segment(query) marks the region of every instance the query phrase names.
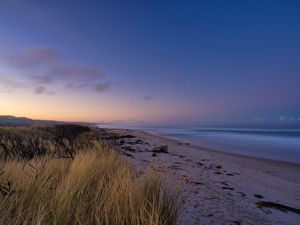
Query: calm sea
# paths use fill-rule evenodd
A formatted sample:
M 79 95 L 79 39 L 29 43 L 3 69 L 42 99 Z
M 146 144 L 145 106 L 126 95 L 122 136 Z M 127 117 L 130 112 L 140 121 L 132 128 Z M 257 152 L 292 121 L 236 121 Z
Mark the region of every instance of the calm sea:
M 178 140 L 209 149 L 219 151 L 237 154 L 284 161 L 296 163 L 300 164 L 300 129 L 294 129 L 286 128 L 282 129 L 274 128 L 257 129 L 253 128 L 238 128 L 194 127 L 183 127 L 179 128 L 148 126 L 118 126 L 106 126 L 109 127 L 114 127 L 143 130 L 152 133 Z

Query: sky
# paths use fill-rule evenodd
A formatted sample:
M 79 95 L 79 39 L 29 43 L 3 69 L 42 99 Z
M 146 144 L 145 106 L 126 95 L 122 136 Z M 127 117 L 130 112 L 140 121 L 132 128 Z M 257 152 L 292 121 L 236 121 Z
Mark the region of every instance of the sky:
M 0 0 L 0 115 L 24 116 L 36 119 L 50 119 L 70 121 L 88 121 L 93 122 L 130 121 L 156 123 L 172 122 L 239 121 L 255 121 L 300 120 L 300 2 L 288 0 L 218 1 L 214 0 L 200 1 L 155 0 L 143 1 L 110 0 L 104 1 L 89 0 L 85 1 L 73 0 Z

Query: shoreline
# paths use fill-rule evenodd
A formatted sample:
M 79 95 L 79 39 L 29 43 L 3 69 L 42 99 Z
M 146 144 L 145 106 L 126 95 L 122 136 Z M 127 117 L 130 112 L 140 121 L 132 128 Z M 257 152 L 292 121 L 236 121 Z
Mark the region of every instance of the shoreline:
M 298 210 L 300 206 L 300 165 L 272 160 L 237 155 L 204 149 L 198 146 L 191 145 L 184 142 L 138 130 L 114 129 L 104 129 L 108 137 L 114 137 L 109 141 L 117 152 L 129 162 L 140 174 L 150 169 L 163 175 L 171 185 L 175 185 L 179 182 L 182 186 L 182 194 L 184 201 L 182 213 L 179 220 L 181 225 L 200 224 L 210 225 L 216 224 L 298 224 L 300 214 L 269 207 L 260 207 L 261 202 L 276 204 Z M 155 152 L 162 146 L 166 146 L 167 151 Z
M 300 166 L 300 162 L 296 162 L 285 160 L 280 160 L 264 157 L 255 156 L 255 155 L 242 154 L 227 151 L 223 151 L 220 149 L 216 149 L 208 147 L 201 146 L 201 144 L 196 144 L 190 143 L 190 141 L 183 138 L 179 138 L 173 137 L 168 136 L 161 133 L 151 132 L 140 130 L 131 129 L 140 132 L 144 132 L 157 137 L 164 138 L 167 140 L 172 140 L 176 142 L 185 142 L 194 147 L 199 149 L 200 150 L 210 151 L 222 154 L 233 155 L 231 156 L 242 157 L 251 158 L 254 160 L 264 160 L 272 162 L 286 164 L 286 163 L 289 164 L 297 166 Z
M 160 134 L 155 134 L 150 132 L 135 130 L 131 131 L 142 132 L 146 134 L 154 137 L 152 138 L 158 138 L 163 139 L 166 141 L 172 141 L 175 143 L 181 142 L 188 143 L 188 147 L 189 146 L 198 150 L 199 151 L 206 151 L 220 156 L 226 158 L 226 160 L 230 161 L 239 165 L 247 167 L 253 169 L 259 169 L 263 165 L 269 170 L 275 170 L 278 171 L 272 175 L 277 175 L 284 179 L 288 179 L 295 182 L 300 183 L 300 168 L 300 164 L 292 162 L 275 160 L 275 159 L 262 158 L 248 155 L 239 154 L 228 152 L 207 148 L 203 147 L 199 145 L 191 144 L 185 140 L 173 138 L 168 137 Z M 294 174 L 291 176 L 290 172 L 292 172 L 297 169 L 299 172 L 298 174 Z M 285 171 L 281 170 L 284 166 Z
M 128 129 L 119 129 L 107 129 L 110 130 L 116 130 L 116 131 L 120 130 L 129 131 L 137 133 L 142 133 L 149 136 L 152 136 L 154 139 L 157 138 L 164 140 L 168 142 L 172 142 L 175 144 L 182 143 L 183 145 L 187 143 L 189 147 L 193 148 L 198 151 L 205 151 L 214 154 L 218 155 L 223 158 L 237 164 L 253 169 L 259 169 L 261 165 L 270 169 L 276 169 L 278 173 L 273 175 L 280 175 L 278 176 L 284 179 L 289 178 L 295 182 L 300 183 L 300 164 L 292 162 L 285 161 L 281 161 L 273 159 L 262 158 L 254 156 L 239 154 L 228 152 L 207 148 L 203 147 L 199 145 L 189 143 L 187 140 L 172 138 L 161 134 L 150 132 L 140 130 Z M 299 170 L 299 175 L 295 176 L 290 176 L 290 171 Z M 282 167 L 288 171 L 281 171 Z M 280 170 L 277 169 L 280 167 Z M 258 165 L 259 163 L 259 167 L 257 167 Z

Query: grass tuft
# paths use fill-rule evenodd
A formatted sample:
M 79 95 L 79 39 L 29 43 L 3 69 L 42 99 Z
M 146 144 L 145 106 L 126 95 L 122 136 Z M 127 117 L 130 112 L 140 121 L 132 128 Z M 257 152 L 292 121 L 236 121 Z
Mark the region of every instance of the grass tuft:
M 72 224 L 87 225 L 176 225 L 179 211 L 179 191 L 168 187 L 163 179 L 150 171 L 138 177 L 130 165 L 119 157 L 116 153 L 104 145 L 99 145 L 97 149 L 78 152 L 74 158 L 57 158 L 47 155 L 29 160 L 23 159 L 0 160 L 0 224 L 13 225 L 17 224 L 28 225 L 38 225 L 42 224 L 57 225 L 68 225 Z

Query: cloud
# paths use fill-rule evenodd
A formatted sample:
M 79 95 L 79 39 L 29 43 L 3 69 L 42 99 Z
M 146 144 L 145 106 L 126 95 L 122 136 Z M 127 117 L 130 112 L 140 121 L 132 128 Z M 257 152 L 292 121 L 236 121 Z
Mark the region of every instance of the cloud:
M 80 64 L 76 64 L 68 63 L 57 62 L 57 63 L 49 65 L 48 66 L 49 74 L 54 77 L 67 78 L 73 77 L 82 78 L 83 80 L 87 79 L 96 78 L 102 77 L 103 73 L 100 69 L 93 67 Z
M 0 92 L 8 92 L 8 93 L 16 91 L 20 89 L 24 89 L 24 90 L 32 88 L 31 87 L 31 85 L 27 83 L 23 82 L 17 81 L 6 76 L 0 74 Z M 55 94 L 55 92 L 43 86 L 38 86 L 34 88 L 34 93 L 37 94 L 47 94 L 51 95 Z
M 34 90 L 35 94 L 39 95 L 41 94 L 45 94 L 54 95 L 54 92 L 50 90 L 45 87 L 41 86 L 37 86 Z
M 51 76 L 43 75 L 30 75 L 29 78 L 33 81 L 40 84 L 49 84 L 53 82 L 53 80 Z
M 259 117 L 255 117 L 250 120 L 255 122 L 256 121 L 265 121 L 267 119 Z
M 45 87 L 39 86 L 35 88 L 35 92 L 36 94 L 40 94 L 44 93 L 47 89 Z
M 0 91 L 9 92 L 10 92 L 14 91 L 18 89 L 22 89 L 26 88 L 26 85 L 23 83 L 18 81 L 12 80 L 14 79 L 9 78 L 6 76 L 0 74 Z
M 155 97 L 147 95 L 143 97 L 145 100 L 149 101 L 153 99 Z
M 49 65 L 54 62 L 60 59 L 58 52 L 54 49 L 48 48 L 32 48 L 18 54 L 8 54 L 3 56 L 4 60 L 11 66 L 17 68 L 26 69 L 30 69 L 36 67 L 45 65 Z
M 285 116 L 280 116 L 279 119 L 281 121 L 285 121 L 289 119 Z
M 97 92 L 102 92 L 110 88 L 110 84 L 107 82 L 103 82 L 103 72 L 100 68 L 81 63 L 77 63 L 64 60 L 58 50 L 54 48 L 33 48 L 17 53 L 13 53 L 2 55 L 1 57 L 7 65 L 14 69 L 22 76 L 33 86 L 38 85 L 34 93 L 41 94 L 46 92 L 41 87 L 52 89 L 54 85 L 69 89 L 79 89 L 88 88 L 94 86 L 93 90 Z
M 64 86 L 68 89 L 78 89 L 76 90 L 81 89 L 89 87 L 87 85 L 82 83 L 81 84 L 69 83 L 68 83 Z
M 111 84 L 106 82 L 102 82 L 104 83 L 99 83 L 95 84 L 94 88 L 96 92 L 102 93 L 103 92 L 107 90 L 111 87 Z
M 279 117 L 279 121 L 292 121 L 295 119 L 293 117 L 281 116 Z
M 7 64 L 12 67 L 16 69 L 22 69 L 24 73 L 24 71 L 31 73 L 34 71 L 42 71 L 48 75 L 52 77 L 61 78 L 70 76 L 86 78 L 95 78 L 100 77 L 104 74 L 99 68 L 83 64 L 64 61 L 59 53 L 57 49 L 51 48 L 32 48 L 20 53 L 8 54 L 1 56 Z

